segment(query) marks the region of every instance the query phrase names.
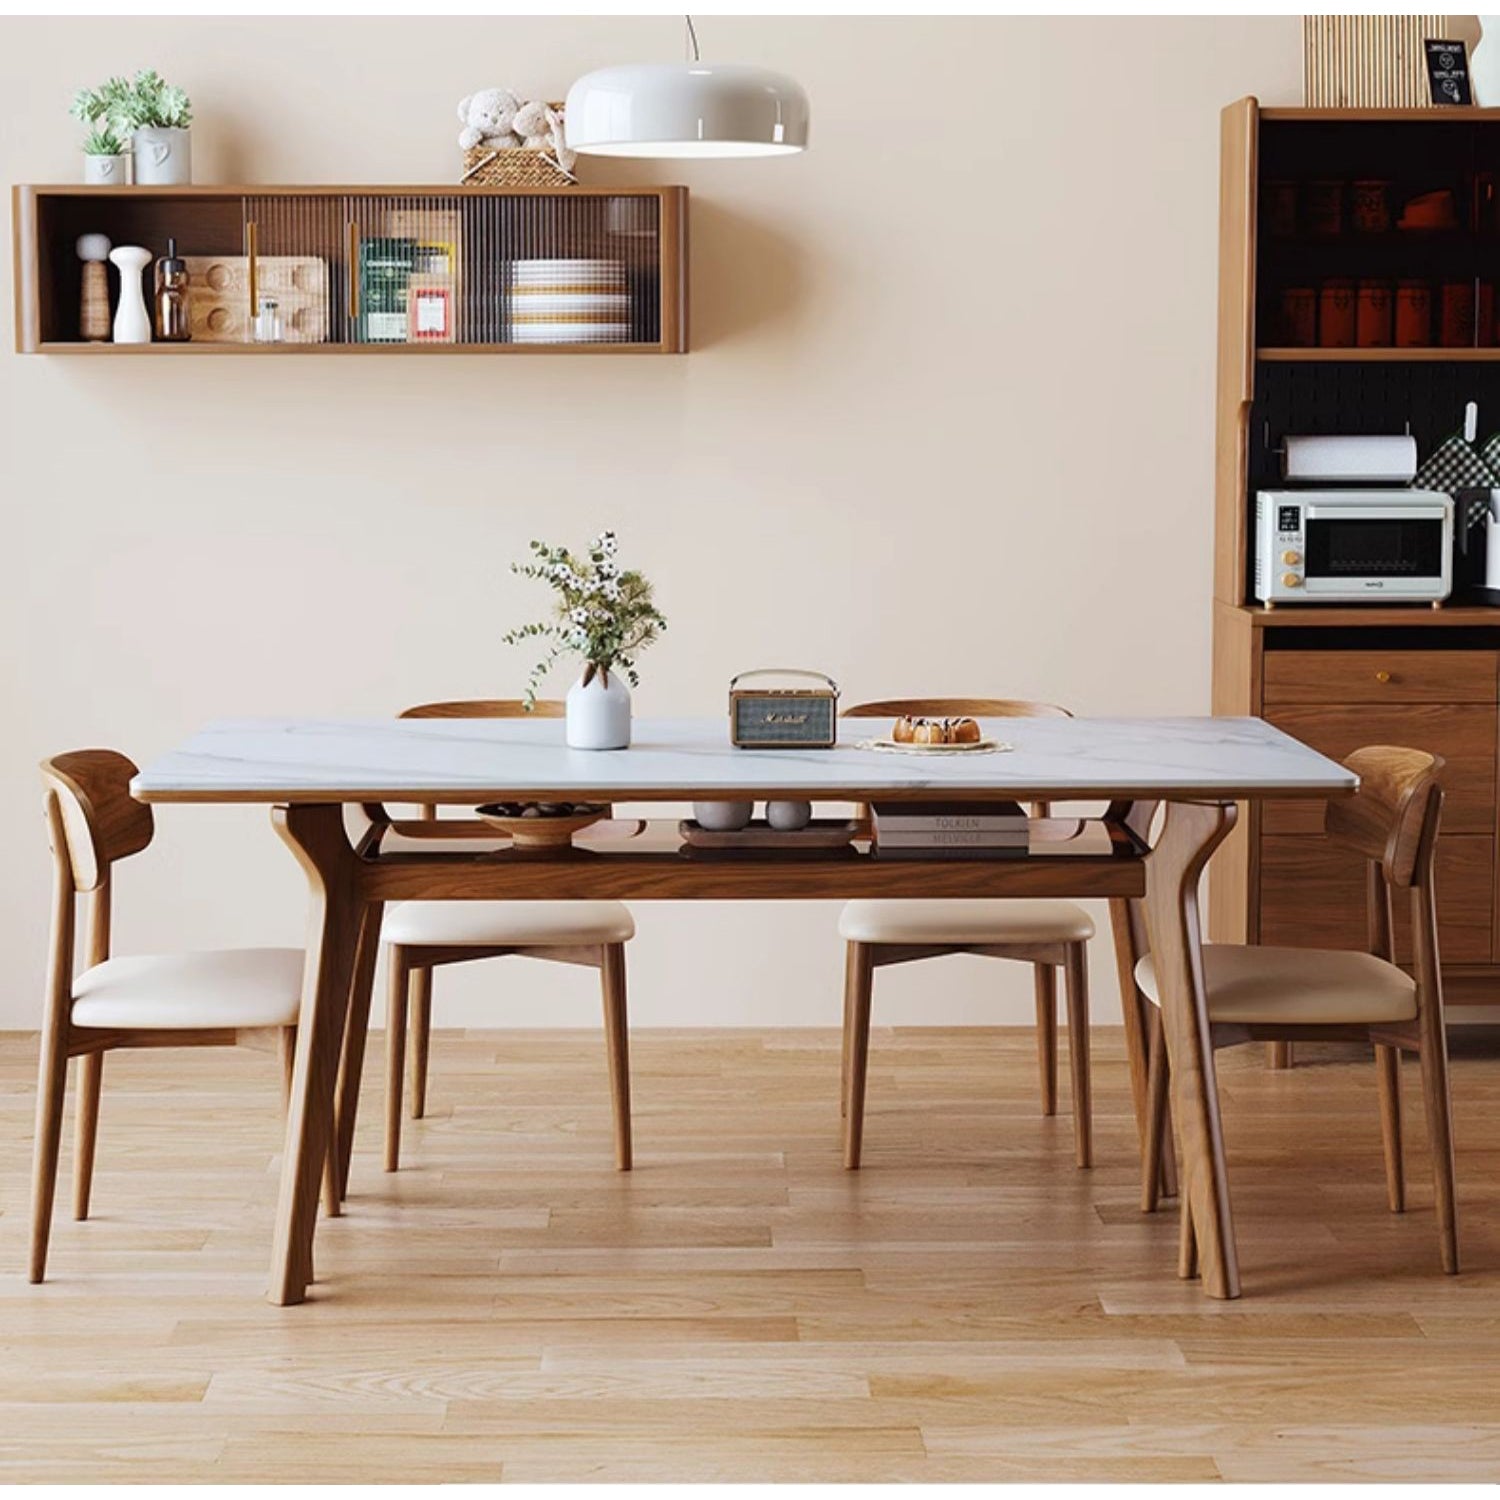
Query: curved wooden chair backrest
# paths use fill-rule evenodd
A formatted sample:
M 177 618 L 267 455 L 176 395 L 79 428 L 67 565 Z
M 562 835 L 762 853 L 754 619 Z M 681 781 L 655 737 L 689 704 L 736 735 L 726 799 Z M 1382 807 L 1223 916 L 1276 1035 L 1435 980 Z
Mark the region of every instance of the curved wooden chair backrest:
M 95 891 L 108 881 L 112 863 L 146 849 L 154 834 L 152 809 L 131 797 L 128 785 L 139 769 L 125 755 L 104 748 L 68 752 L 43 761 L 41 768 L 55 839 L 60 831 L 62 847 L 53 850 L 67 865 L 73 887 L 78 892 Z
M 1370 746 L 1353 751 L 1342 763 L 1360 777 L 1359 790 L 1351 797 L 1331 800 L 1326 804 L 1325 830 L 1330 840 L 1356 851 L 1380 865 L 1386 881 L 1392 888 L 1428 887 L 1443 798 L 1439 777 L 1445 763 L 1442 758 L 1425 751 L 1393 746 Z
M 557 718 L 565 716 L 565 704 L 560 700 L 538 699 L 529 711 L 523 699 L 502 699 L 497 700 L 459 700 L 427 703 L 413 706 L 402 711 L 400 718 L 517 718 L 524 717 Z
M 455 700 L 431 702 L 412 706 L 402 711 L 399 717 L 403 719 L 506 719 L 531 717 L 553 719 L 565 717 L 565 704 L 562 700 L 537 699 L 529 709 L 522 699 L 497 699 L 493 700 Z M 494 831 L 483 823 L 467 819 L 453 832 L 480 837 L 494 837 Z M 437 807 L 430 804 L 420 804 L 420 816 L 425 821 L 437 819 L 439 815 Z M 450 818 L 449 824 L 461 822 Z
M 1053 704 L 1023 700 L 976 698 L 917 698 L 907 699 L 878 700 L 855 705 L 844 710 L 843 717 L 858 718 L 915 716 L 936 718 L 951 717 L 1072 717 L 1070 710 Z

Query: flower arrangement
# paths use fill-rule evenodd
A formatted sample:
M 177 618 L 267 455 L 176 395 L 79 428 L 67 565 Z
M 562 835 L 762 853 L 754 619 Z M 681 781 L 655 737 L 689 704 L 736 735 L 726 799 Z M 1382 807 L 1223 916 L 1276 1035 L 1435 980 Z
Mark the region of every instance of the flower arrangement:
M 138 71 L 131 79 L 115 75 L 96 88 L 80 90 L 73 99 L 70 111 L 74 117 L 91 126 L 94 132 L 89 139 L 105 134 L 120 142 L 136 129 L 151 128 L 187 129 L 192 121 L 191 101 L 184 90 L 167 84 L 154 69 Z
M 532 540 L 530 562 L 512 564 L 512 571 L 522 577 L 548 583 L 558 595 L 553 617 L 508 632 L 501 638 L 508 646 L 533 641 L 547 642 L 546 653 L 530 672 L 525 696 L 528 710 L 534 707 L 538 687 L 555 661 L 565 654 L 575 654 L 585 662 L 583 682 L 586 686 L 596 675 L 607 687 L 611 669 L 619 668 L 633 687 L 639 685 L 634 658 L 666 629 L 667 622 L 654 604 L 652 584 L 637 570 L 621 571 L 616 560 L 618 548 L 615 533 L 606 530 L 579 556 L 567 549 Z

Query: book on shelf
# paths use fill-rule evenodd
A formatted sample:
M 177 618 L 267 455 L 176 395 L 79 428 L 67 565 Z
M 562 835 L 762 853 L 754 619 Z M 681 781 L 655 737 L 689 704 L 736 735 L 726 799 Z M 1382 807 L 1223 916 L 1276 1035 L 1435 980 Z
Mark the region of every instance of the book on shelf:
M 921 860 L 938 861 L 961 860 L 997 860 L 1024 859 L 1029 857 L 1029 846 L 1024 843 L 977 845 L 910 845 L 876 841 L 873 847 L 875 858 L 882 860 Z
M 1029 831 L 1024 827 L 1014 829 L 936 829 L 916 831 L 879 829 L 876 834 L 876 843 L 887 848 L 926 848 L 930 849 L 1027 847 L 1029 843 Z
M 877 833 L 960 832 L 1004 832 L 1025 831 L 1030 823 L 1025 810 L 1013 801 L 985 802 L 931 801 L 893 802 L 875 802 L 871 806 L 872 821 Z

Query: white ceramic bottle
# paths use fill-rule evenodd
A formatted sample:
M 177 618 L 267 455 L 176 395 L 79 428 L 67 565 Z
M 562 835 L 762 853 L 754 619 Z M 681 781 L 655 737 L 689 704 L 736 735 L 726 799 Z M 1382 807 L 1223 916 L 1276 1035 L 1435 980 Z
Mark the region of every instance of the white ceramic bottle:
M 117 247 L 110 252 L 109 259 L 119 269 L 120 291 L 113 327 L 113 339 L 116 344 L 140 344 L 152 342 L 151 321 L 144 294 L 142 274 L 152 259 L 152 253 L 144 247 L 127 245 Z

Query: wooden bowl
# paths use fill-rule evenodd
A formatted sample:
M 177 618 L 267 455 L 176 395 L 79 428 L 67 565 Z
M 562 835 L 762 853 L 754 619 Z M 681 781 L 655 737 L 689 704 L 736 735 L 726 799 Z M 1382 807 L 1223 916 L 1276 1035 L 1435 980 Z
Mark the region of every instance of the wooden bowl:
M 540 850 L 568 847 L 577 832 L 605 818 L 609 814 L 603 804 L 587 804 L 588 810 L 562 814 L 517 815 L 506 810 L 511 804 L 489 804 L 476 808 L 476 813 L 483 821 L 511 837 L 514 848 Z M 586 804 L 574 804 L 580 808 Z

